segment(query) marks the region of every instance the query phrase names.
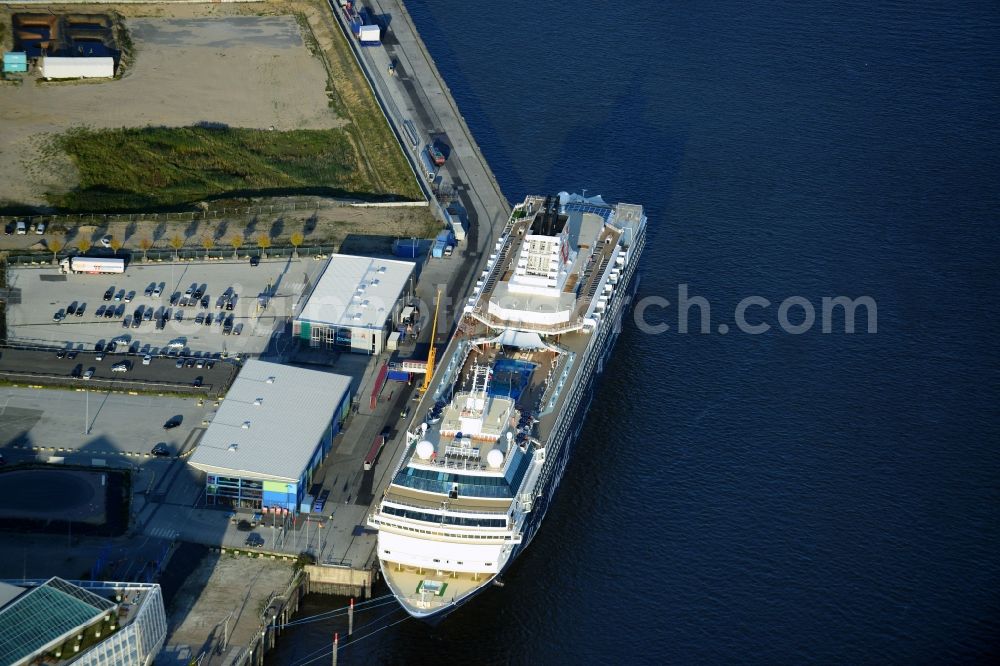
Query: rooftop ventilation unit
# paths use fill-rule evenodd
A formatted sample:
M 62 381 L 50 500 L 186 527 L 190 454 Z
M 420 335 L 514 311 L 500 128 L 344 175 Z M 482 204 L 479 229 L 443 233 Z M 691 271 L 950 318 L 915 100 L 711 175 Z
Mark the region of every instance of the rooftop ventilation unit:
M 249 421 L 244 421 L 241 427 L 243 428 L 241 429 L 249 429 L 250 427 L 251 422 Z
M 271 376 L 266 379 L 266 383 L 269 384 L 273 384 L 275 381 L 275 377 L 273 376 Z
M 236 452 L 238 449 L 238 444 L 236 443 L 231 443 L 226 449 L 230 452 Z
M 259 397 L 254 400 L 253 405 L 258 406 L 262 405 L 263 398 Z

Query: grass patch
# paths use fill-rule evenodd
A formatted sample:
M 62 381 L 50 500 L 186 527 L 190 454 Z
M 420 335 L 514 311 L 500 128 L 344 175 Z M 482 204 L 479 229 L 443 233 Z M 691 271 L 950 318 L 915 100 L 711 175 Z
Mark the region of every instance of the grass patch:
M 228 196 L 267 196 L 299 194 L 349 195 L 365 198 L 407 198 L 410 193 L 389 191 L 373 178 L 368 169 L 359 168 L 355 144 L 344 130 L 298 130 L 282 132 L 252 129 L 199 127 L 162 128 L 75 129 L 57 138 L 57 146 L 71 157 L 80 174 L 80 185 L 69 193 L 50 195 L 50 202 L 60 210 L 110 212 L 186 206 L 198 201 Z

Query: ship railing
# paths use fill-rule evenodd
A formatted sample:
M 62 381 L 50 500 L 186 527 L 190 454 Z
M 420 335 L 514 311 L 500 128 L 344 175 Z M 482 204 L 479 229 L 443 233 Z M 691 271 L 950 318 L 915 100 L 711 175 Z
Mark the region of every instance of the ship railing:
M 484 511 L 468 510 L 463 508 L 443 507 L 445 500 L 442 500 L 441 505 L 433 506 L 429 506 L 398 500 L 390 496 L 386 496 L 384 501 L 389 504 L 404 506 L 410 508 L 418 509 L 422 511 L 435 510 L 446 510 L 455 513 L 487 516 L 496 517 L 505 517 L 507 513 L 506 509 L 499 511 Z M 501 529 L 499 528 L 488 528 L 491 529 Z

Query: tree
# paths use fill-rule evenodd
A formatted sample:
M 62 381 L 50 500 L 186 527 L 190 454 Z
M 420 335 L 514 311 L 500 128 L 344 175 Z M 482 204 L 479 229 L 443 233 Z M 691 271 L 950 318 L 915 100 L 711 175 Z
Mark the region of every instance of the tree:
M 298 257 L 298 247 L 303 243 L 304 237 L 302 233 L 298 231 L 291 233 L 290 242 L 294 249 L 293 253 L 296 258 Z
M 139 240 L 139 246 L 143 252 L 143 261 L 146 262 L 147 260 L 147 254 L 148 250 L 152 247 L 153 243 L 151 239 L 147 237 L 144 237 Z
M 207 234 L 202 237 L 201 242 L 202 246 L 206 252 L 206 259 L 210 250 L 214 247 L 215 243 L 214 239 L 209 235 Z
M 91 240 L 85 237 L 82 237 L 76 241 L 76 246 L 80 251 L 81 253 L 86 254 L 92 246 Z
M 52 236 L 47 241 L 47 247 L 53 254 L 53 263 L 56 263 L 58 252 L 62 250 L 64 246 L 64 242 L 63 239 L 57 236 Z
M 230 245 L 234 248 L 234 259 L 236 259 L 238 252 L 240 248 L 244 243 L 244 239 L 242 235 L 238 234 L 234 234 L 229 241 Z
M 266 251 L 271 245 L 271 240 L 269 235 L 265 234 L 260 234 L 257 239 L 257 243 L 261 251 L 261 257 L 266 259 Z
M 116 237 L 112 236 L 112 237 L 109 243 L 110 246 L 113 250 L 116 256 L 123 245 L 122 241 Z
M 183 247 L 184 243 L 184 239 L 179 235 L 175 233 L 169 240 L 169 244 L 175 251 L 175 261 L 179 259 L 179 250 Z

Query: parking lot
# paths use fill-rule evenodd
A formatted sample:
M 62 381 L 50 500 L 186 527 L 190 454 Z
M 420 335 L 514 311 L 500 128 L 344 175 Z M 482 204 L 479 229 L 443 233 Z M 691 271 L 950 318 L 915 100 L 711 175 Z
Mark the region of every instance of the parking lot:
M 141 354 L 219 355 L 258 354 L 266 349 L 275 331 L 281 331 L 306 289 L 317 280 L 327 262 L 322 259 L 282 259 L 251 265 L 245 261 L 209 261 L 170 263 L 131 263 L 124 274 L 62 274 L 57 267 L 10 269 L 8 276 L 11 290 L 7 318 L 9 343 L 17 345 L 46 346 L 92 352 L 111 341 Z
M 154 446 L 162 442 L 173 456 L 184 454 L 196 444 L 205 426 L 203 422 L 215 413 L 214 403 L 207 401 L 199 407 L 198 400 L 144 395 L 126 395 L 95 391 L 74 391 L 7 387 L 0 390 L 0 450 L 9 461 L 42 456 L 66 457 L 68 462 L 91 464 L 93 459 L 106 460 L 109 464 L 120 455 L 146 457 Z M 170 420 L 178 421 L 178 425 L 169 429 L 163 427 Z

